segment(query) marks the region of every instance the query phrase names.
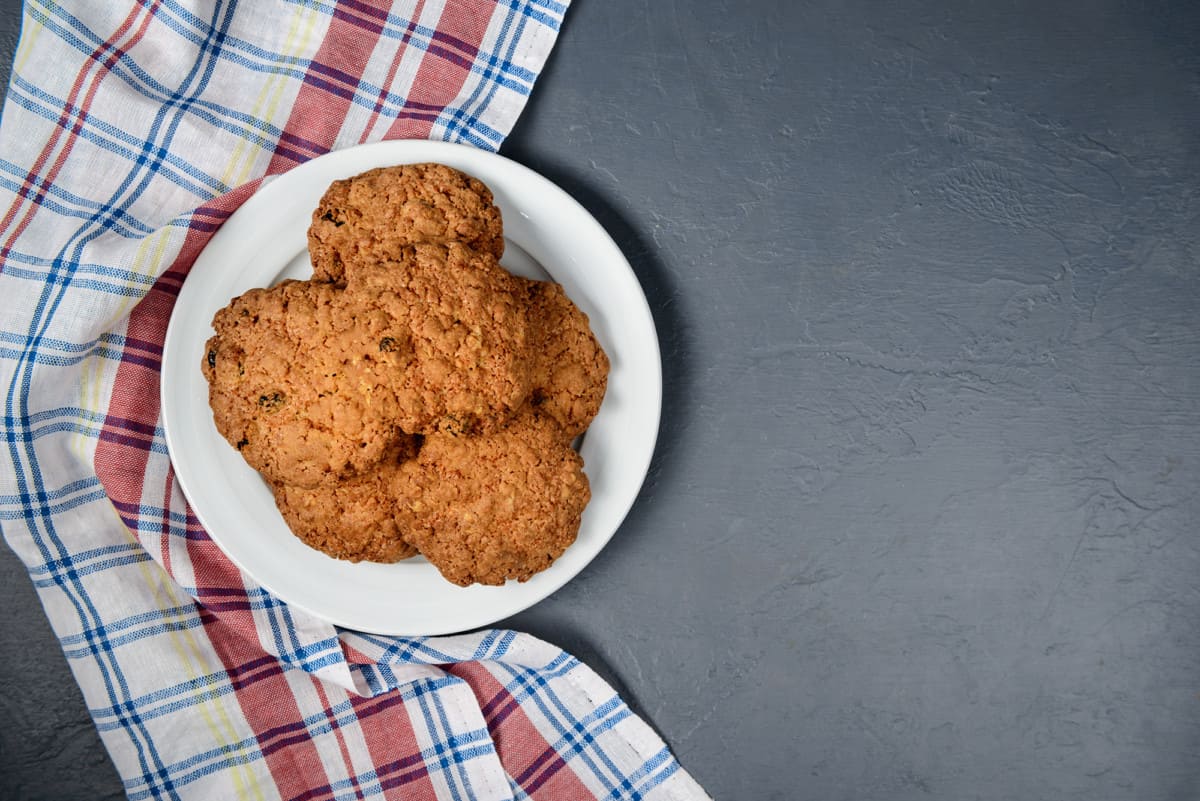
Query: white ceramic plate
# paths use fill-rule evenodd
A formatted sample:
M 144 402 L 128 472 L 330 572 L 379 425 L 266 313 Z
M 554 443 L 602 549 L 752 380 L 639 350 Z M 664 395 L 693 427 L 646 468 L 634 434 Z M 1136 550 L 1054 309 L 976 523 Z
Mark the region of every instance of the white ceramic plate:
M 503 157 L 464 146 L 424 141 L 393 141 L 351 148 L 316 158 L 269 182 L 231 216 L 197 259 L 180 293 L 166 334 L 161 382 L 163 423 L 169 451 L 181 488 L 210 536 L 242 570 L 282 600 L 340 626 L 380 634 L 426 635 L 456 632 L 488 625 L 539 602 L 579 573 L 610 540 L 634 501 L 650 464 L 661 412 L 661 367 L 658 343 L 648 305 L 629 263 L 599 224 L 570 196 L 536 173 Z M 351 563 L 332 559 L 302 544 L 286 527 L 263 480 L 217 432 L 207 400 L 207 386 L 199 367 L 214 313 L 246 290 L 312 274 L 305 239 L 312 209 L 331 182 L 380 166 L 427 161 L 443 162 L 479 178 L 489 186 L 502 213 L 507 244 L 504 265 L 515 273 L 560 281 L 569 297 L 586 313 L 612 364 L 606 397 L 580 448 L 593 492 L 576 542 L 548 569 L 524 583 L 510 582 L 502 587 L 458 587 L 446 581 L 421 557 L 395 564 Z

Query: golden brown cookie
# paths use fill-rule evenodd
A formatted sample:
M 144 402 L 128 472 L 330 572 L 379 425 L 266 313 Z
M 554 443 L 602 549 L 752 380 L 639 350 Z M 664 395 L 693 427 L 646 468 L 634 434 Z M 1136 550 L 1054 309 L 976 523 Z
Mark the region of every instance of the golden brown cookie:
M 530 404 L 555 418 L 569 437 L 573 438 L 584 432 L 598 412 L 605 393 L 610 365 L 609 360 L 590 328 L 587 316 L 567 297 L 559 283 L 521 280 L 528 296 L 529 338 L 532 357 Z
M 411 500 L 402 497 L 399 481 L 401 464 L 416 456 L 419 444 L 418 438 L 405 437 L 396 451 L 367 472 L 350 478 L 309 488 L 280 485 L 273 487 L 276 504 L 292 532 L 306 544 L 335 558 L 353 561 L 395 562 L 415 556 L 418 550 L 405 540 L 405 527 L 397 521 L 397 514 Z
M 474 582 L 496 586 L 512 578 L 523 581 L 551 565 L 577 537 L 583 510 L 591 496 L 588 481 L 582 470 L 582 462 L 552 418 L 527 410 L 512 420 L 508 426 L 491 434 L 459 437 L 443 432 L 427 437 L 417 459 L 402 466 L 412 520 L 407 537 L 449 581 L 464 587 Z
M 519 286 L 491 254 L 478 252 L 458 243 L 408 245 L 400 251 L 396 260 L 357 266 L 344 289 L 346 301 L 361 312 L 380 315 L 392 327 L 406 331 L 405 344 L 412 363 L 391 385 L 397 400 L 399 425 L 404 431 L 423 434 L 445 429 L 463 433 L 499 428 L 523 404 L 529 393 L 530 354 L 527 345 L 527 316 Z
M 379 168 L 331 184 L 313 213 L 308 238 L 314 280 L 343 282 L 347 266 L 397 258 L 402 248 L 413 243 L 458 241 L 499 258 L 504 248 L 501 217 L 489 189 L 481 181 L 445 165 L 425 163 Z
M 215 335 L 207 342 L 202 367 L 209 382 L 209 398 L 217 429 L 268 481 L 305 487 L 359 473 L 377 463 L 394 446 L 401 432 L 396 415 L 396 400 L 389 388 L 392 376 L 403 374 L 411 359 L 407 330 L 383 313 L 362 313 L 343 304 L 341 291 L 330 284 L 289 281 L 273 288 L 250 290 L 214 316 Z
M 499 212 L 484 184 L 445 165 L 421 164 L 374 170 L 329 186 L 308 230 L 315 280 L 249 291 L 216 315 L 203 363 L 217 428 L 271 484 L 282 517 L 301 540 L 335 558 L 388 562 L 408 558 L 419 548 L 447 579 L 459 585 L 525 580 L 549 566 L 575 539 L 591 492 L 581 458 L 568 444 L 595 418 L 606 389 L 609 362 L 582 313 L 556 284 L 518 280 L 498 264 L 504 245 Z

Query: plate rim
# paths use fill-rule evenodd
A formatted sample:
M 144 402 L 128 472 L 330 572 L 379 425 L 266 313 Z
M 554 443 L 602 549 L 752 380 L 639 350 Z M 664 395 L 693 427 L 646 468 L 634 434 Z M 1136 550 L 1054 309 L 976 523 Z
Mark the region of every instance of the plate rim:
M 318 619 L 346 629 L 390 636 L 436 636 L 486 627 L 538 604 L 573 580 L 602 552 L 623 524 L 644 487 L 656 449 L 661 426 L 663 394 L 661 345 L 650 304 L 634 269 L 611 235 L 575 197 L 535 170 L 500 154 L 460 144 L 427 140 L 390 140 L 345 148 L 315 157 L 284 173 L 269 178 L 226 219 L 193 261 L 178 293 L 165 332 L 159 382 L 161 424 L 175 480 L 190 509 L 213 542 L 238 569 L 278 599 Z M 304 599 L 283 591 L 248 568 L 214 531 L 189 486 L 193 479 L 201 479 L 176 454 L 180 449 L 177 408 L 166 385 L 175 372 L 167 369 L 176 360 L 185 361 L 181 316 L 187 300 L 202 290 L 188 290 L 198 264 L 203 272 L 206 254 L 232 221 L 244 218 L 296 180 L 315 169 L 315 163 L 373 161 L 371 166 L 344 169 L 345 177 L 379 165 L 440 161 L 473 174 L 469 162 L 491 163 L 516 175 L 519 179 L 537 184 L 598 235 L 615 258 L 611 267 L 627 273 L 639 302 L 637 311 L 649 328 L 650 340 L 638 344 L 647 348 L 653 375 L 653 387 L 639 387 L 639 402 L 652 407 L 652 429 L 643 455 L 636 466 L 637 478 L 609 531 L 603 531 L 592 552 L 579 565 L 558 575 L 542 574 L 546 578 L 535 592 L 519 593 L 515 602 L 506 603 L 500 598 L 482 599 L 474 605 L 485 605 L 498 611 L 469 616 L 464 624 L 421 626 L 376 626 L 315 609 Z M 499 589 L 531 586 L 509 582 Z

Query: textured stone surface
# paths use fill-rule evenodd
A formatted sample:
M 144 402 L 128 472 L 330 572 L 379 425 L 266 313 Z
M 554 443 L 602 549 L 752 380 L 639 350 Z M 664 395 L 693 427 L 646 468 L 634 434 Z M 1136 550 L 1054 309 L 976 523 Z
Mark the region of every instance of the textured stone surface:
M 613 1 L 574 6 L 549 67 L 504 152 L 564 185 L 608 227 L 638 271 L 660 327 L 666 371 L 665 421 L 651 477 L 624 528 L 583 575 L 545 602 L 508 622 L 569 648 L 612 680 L 718 799 L 1192 799 L 1200 796 L 1200 347 L 1200 7 L 1187 3 L 1064 0 L 1057 4 L 831 0 L 801 4 Z M 93 798 L 116 786 L 31 591 L 5 583 L 0 713 L 18 725 L 0 725 L 0 796 L 74 798 L 65 773 L 95 771 Z

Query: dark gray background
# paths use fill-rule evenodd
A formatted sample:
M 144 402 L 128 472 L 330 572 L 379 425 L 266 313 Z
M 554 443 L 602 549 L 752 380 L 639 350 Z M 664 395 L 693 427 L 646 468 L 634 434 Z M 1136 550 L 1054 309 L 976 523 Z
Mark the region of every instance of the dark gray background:
M 642 498 L 610 546 L 575 582 L 510 623 L 569 648 L 615 682 L 713 796 L 728 799 L 1200 799 L 1200 245 L 1200 5 L 1188 2 L 758 2 L 578 0 L 527 111 L 503 151 L 564 185 L 607 226 L 634 265 L 655 312 L 665 359 L 666 399 L 659 450 Z M 118 798 L 119 788 L 21 566 L 6 549 L 0 555 L 0 797 L 69 799 Z M 0 40 L 11 51 L 18 14 L 7 2 Z

